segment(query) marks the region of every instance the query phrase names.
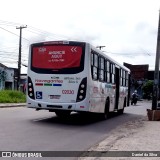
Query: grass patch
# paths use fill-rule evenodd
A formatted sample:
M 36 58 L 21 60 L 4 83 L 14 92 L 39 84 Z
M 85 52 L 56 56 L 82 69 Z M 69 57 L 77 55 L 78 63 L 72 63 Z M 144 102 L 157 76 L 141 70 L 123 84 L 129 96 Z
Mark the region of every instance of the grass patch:
M 12 90 L 4 90 L 0 91 L 0 103 L 25 103 L 26 101 L 26 96 L 23 92 Z

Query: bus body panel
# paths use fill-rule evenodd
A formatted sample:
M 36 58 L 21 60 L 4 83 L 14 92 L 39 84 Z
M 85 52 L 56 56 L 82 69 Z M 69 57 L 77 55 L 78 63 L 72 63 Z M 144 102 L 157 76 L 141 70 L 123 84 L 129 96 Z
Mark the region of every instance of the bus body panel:
M 115 104 L 116 106 L 116 94 L 117 84 L 108 83 L 95 80 L 93 80 L 91 76 L 91 71 L 90 73 L 90 91 L 89 95 L 90 94 L 91 109 L 94 113 L 95 112 L 103 113 L 105 108 L 106 100 L 109 99 L 109 103 L 110 103 L 109 107 L 109 111 L 112 112 L 116 110 L 117 110 L 123 109 L 125 106 L 125 100 L 127 103 L 128 91 L 128 87 L 121 86 L 119 83 L 119 95 L 118 104 L 118 108 L 116 109 Z M 97 50 L 94 47 L 90 49 L 96 50 L 96 52 L 100 55 L 105 57 L 105 58 L 107 57 L 110 61 L 115 63 L 118 68 L 120 68 L 120 66 L 126 70 L 129 74 L 129 69 L 126 68 L 116 62 L 112 59 L 103 54 L 100 50 Z M 118 77 L 119 82 L 120 84 L 120 77 Z
M 95 109 L 96 107 L 97 112 L 99 112 L 103 113 L 104 111 L 104 109 L 107 97 L 109 97 L 110 101 L 110 111 L 113 111 L 114 109 L 114 93 L 115 91 L 114 86 L 116 85 L 101 83 L 102 82 L 93 81 L 91 85 L 90 84 L 91 91 L 90 93 L 91 97 L 90 99 L 92 107 Z
M 34 74 L 32 81 L 34 83 L 35 87 L 34 86 L 35 97 L 37 101 L 41 101 L 51 103 L 72 103 L 76 102 L 76 98 L 78 90 L 78 87 L 82 79 L 77 75 L 78 76 L 71 76 L 65 75 L 67 76 L 56 75 L 56 77 L 51 75 L 45 75 L 45 77 L 42 77 L 39 75 Z M 34 78 L 35 77 L 37 78 Z

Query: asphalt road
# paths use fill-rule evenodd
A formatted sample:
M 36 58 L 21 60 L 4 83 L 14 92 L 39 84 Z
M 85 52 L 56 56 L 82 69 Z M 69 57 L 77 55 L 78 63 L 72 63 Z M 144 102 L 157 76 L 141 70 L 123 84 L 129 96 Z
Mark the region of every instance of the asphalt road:
M 0 108 L 0 150 L 3 151 L 85 151 L 93 145 L 103 140 L 109 135 L 110 131 L 114 129 L 118 126 L 123 124 L 127 121 L 133 120 L 141 117 L 146 115 L 146 108 L 150 108 L 151 104 L 144 102 L 138 102 L 137 106 L 133 106 L 125 108 L 125 113 L 119 116 L 113 115 L 107 121 L 103 121 L 98 117 L 83 116 L 78 114 L 72 114 L 69 118 L 64 120 L 60 119 L 53 113 L 46 111 L 37 111 L 25 107 L 5 108 Z M 54 159 L 62 159 L 57 157 Z M 67 158 L 72 160 L 73 158 Z

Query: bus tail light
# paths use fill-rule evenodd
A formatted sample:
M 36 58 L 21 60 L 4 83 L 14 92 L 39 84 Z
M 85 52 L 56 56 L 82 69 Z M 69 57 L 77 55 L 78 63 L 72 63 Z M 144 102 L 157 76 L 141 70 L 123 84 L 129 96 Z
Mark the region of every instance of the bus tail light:
M 28 77 L 28 95 L 31 99 L 35 99 L 34 92 L 33 84 L 31 79 L 32 78 Z
M 76 102 L 79 102 L 85 99 L 86 95 L 87 85 L 87 78 L 84 78 L 81 82 L 79 86 L 78 93 L 77 94 L 77 98 Z

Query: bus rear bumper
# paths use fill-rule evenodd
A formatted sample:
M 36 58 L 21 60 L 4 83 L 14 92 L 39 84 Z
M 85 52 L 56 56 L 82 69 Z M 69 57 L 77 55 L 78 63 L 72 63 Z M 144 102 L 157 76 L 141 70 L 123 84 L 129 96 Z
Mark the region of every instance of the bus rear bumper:
M 67 110 L 80 112 L 81 111 L 89 111 L 89 109 L 88 105 L 84 105 L 84 101 L 82 104 L 81 102 L 75 103 L 48 103 L 42 102 L 36 101 L 38 102 L 33 101 L 29 100 L 31 101 L 27 101 L 27 107 L 29 108 L 33 108 L 37 110 L 47 110 L 51 111 L 58 110 Z

